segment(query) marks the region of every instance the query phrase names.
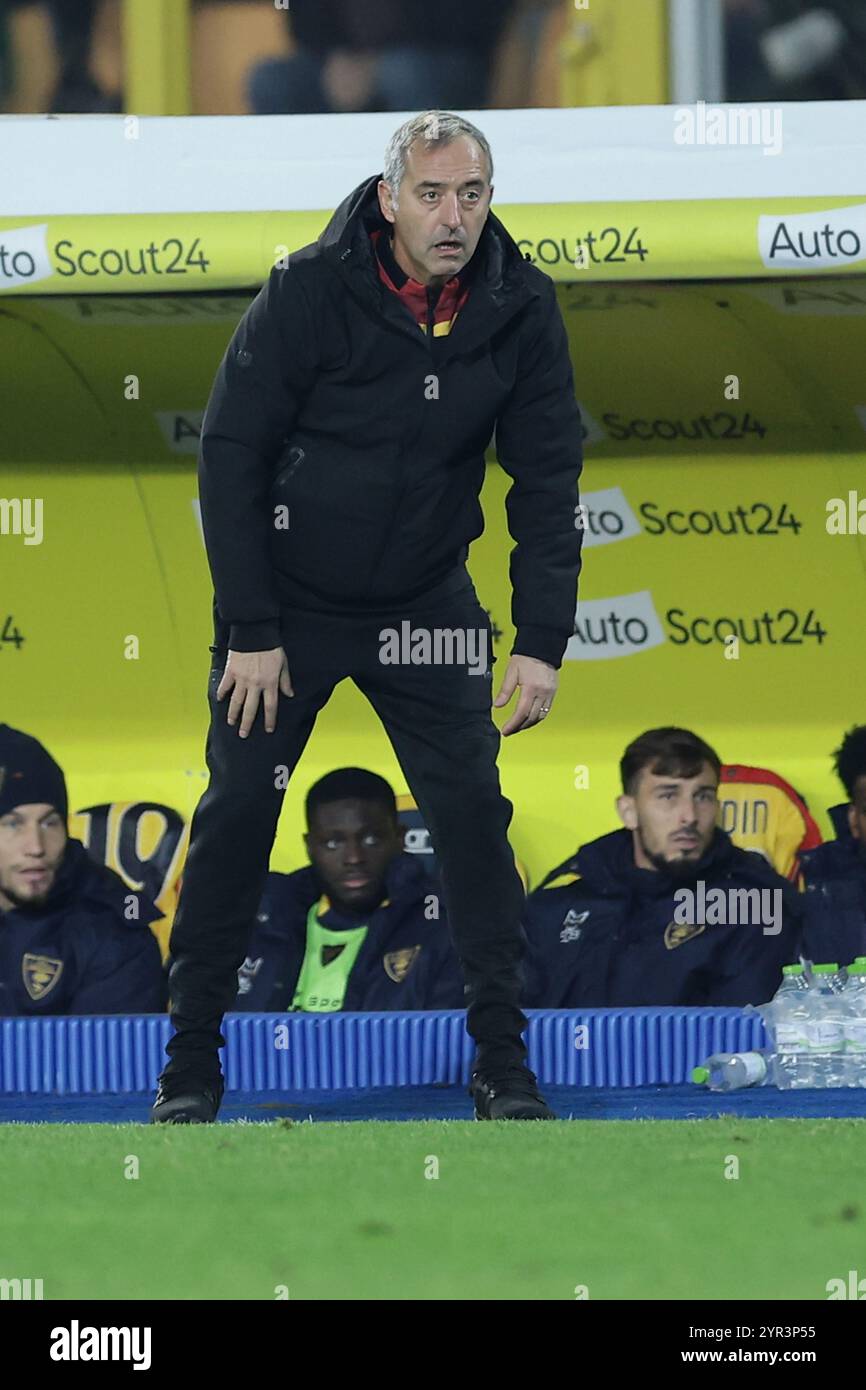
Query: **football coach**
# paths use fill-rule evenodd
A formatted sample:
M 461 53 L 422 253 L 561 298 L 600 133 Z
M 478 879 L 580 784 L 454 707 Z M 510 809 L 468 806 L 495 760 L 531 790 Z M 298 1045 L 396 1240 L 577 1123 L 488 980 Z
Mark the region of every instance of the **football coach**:
M 209 782 L 194 814 L 181 894 L 171 938 L 170 1009 L 175 1028 L 151 1117 L 154 1122 L 209 1122 L 215 1118 L 224 1092 L 218 1057 L 223 1012 L 230 1007 L 267 874 L 285 789 L 321 710 L 339 681 L 351 677 L 380 717 L 435 847 L 454 942 L 464 972 L 468 1030 L 477 1046 L 471 1086 L 477 1118 L 553 1119 L 526 1061 L 520 998 L 524 892 L 507 836 L 513 808 L 500 789 L 496 758 L 500 736 L 490 711 L 519 697 L 502 734 L 530 730 L 550 713 L 565 646 L 573 633 L 581 547 L 578 502 L 582 433 L 565 330 L 551 279 L 527 259 L 491 209 L 493 163 L 483 132 L 457 115 L 433 110 L 410 119 L 390 138 L 383 173 L 366 180 L 343 201 L 318 239 L 277 264 L 238 325 L 218 371 L 203 421 L 199 459 L 201 514 L 214 592 L 214 641 L 208 691 L 211 719 L 206 748 Z M 513 482 L 507 496 L 514 644 L 499 692 L 493 702 L 491 625 L 465 567 L 469 544 L 483 532 L 480 490 L 493 430 L 498 460 Z M 346 888 L 364 921 L 365 887 L 354 880 Z M 402 644 L 395 660 L 394 632 L 412 640 Z M 442 634 L 453 644 L 443 659 Z

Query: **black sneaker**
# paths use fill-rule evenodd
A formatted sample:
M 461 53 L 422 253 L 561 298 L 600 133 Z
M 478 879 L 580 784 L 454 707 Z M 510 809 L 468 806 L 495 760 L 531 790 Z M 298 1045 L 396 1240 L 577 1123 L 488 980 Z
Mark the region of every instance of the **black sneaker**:
M 192 1124 L 215 1122 L 224 1092 L 224 1082 L 221 1075 L 215 1079 L 203 1079 L 190 1074 L 172 1075 L 159 1079 L 157 1094 L 150 1113 L 150 1123 Z
M 537 1078 L 528 1068 L 518 1062 L 485 1072 L 473 1072 L 468 1094 L 474 1099 L 476 1120 L 527 1119 L 547 1120 L 557 1118 L 537 1090 Z

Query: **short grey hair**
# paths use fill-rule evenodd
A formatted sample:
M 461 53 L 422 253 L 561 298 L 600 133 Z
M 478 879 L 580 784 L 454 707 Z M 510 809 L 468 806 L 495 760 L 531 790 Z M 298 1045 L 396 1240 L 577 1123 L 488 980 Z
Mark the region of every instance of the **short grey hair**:
M 406 170 L 408 152 L 416 139 L 423 139 L 427 148 L 448 144 L 460 137 L 467 136 L 477 143 L 485 155 L 488 165 L 488 183 L 493 183 L 493 159 L 489 143 L 484 135 L 474 124 L 455 114 L 438 110 L 430 110 L 413 117 L 398 128 L 391 138 L 385 152 L 383 179 L 390 186 L 394 207 L 398 205 L 399 192 Z

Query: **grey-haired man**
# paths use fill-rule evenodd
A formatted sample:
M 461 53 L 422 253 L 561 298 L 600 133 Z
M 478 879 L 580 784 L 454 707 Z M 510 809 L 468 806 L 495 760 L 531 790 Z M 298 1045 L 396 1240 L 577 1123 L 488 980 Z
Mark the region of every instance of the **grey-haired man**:
M 550 278 L 529 263 L 492 211 L 492 156 L 483 133 L 457 115 L 429 111 L 401 125 L 388 146 L 383 174 L 367 179 L 343 201 L 319 238 L 275 270 L 240 322 L 220 367 L 203 422 L 199 475 L 203 526 L 215 591 L 207 757 L 211 781 L 197 809 L 171 945 L 170 991 L 175 1032 L 151 1117 L 158 1122 L 214 1120 L 224 1090 L 217 1055 L 223 1011 L 230 1007 L 265 878 L 285 786 L 336 683 L 350 676 L 378 713 L 435 844 L 454 941 L 465 976 L 468 1029 L 477 1045 L 471 1092 L 478 1118 L 551 1118 L 526 1062 L 520 1004 L 523 889 L 506 835 L 513 807 L 501 792 L 496 761 L 500 737 L 490 711 L 520 693 L 504 735 L 531 728 L 549 714 L 564 649 L 573 631 L 581 536 L 577 516 L 582 435 L 566 335 Z M 465 567 L 469 544 L 484 530 L 479 498 L 493 429 L 499 461 L 513 480 L 508 499 L 515 641 L 499 693 L 492 701 L 492 628 Z

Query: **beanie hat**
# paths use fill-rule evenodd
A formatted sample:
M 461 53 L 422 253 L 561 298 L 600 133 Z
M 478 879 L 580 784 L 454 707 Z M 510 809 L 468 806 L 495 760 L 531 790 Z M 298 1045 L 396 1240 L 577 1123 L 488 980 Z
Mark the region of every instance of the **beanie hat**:
M 68 801 L 64 775 L 60 767 L 37 739 L 6 724 L 0 724 L 0 816 L 24 804 L 48 804 L 56 808 L 66 824 L 68 816 Z

